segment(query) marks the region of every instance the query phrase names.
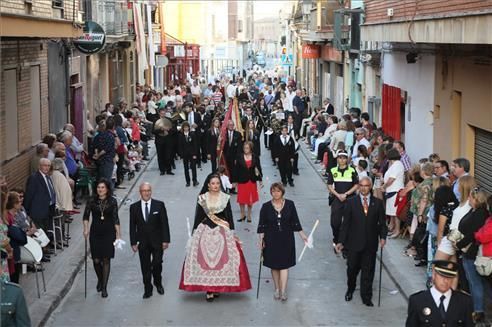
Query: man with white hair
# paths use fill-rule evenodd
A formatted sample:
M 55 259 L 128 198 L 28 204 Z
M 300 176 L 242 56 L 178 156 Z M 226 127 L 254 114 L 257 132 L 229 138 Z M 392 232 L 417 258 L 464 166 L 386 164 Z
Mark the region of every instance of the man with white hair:
M 365 128 L 360 127 L 356 129 L 354 134 L 355 134 L 356 141 L 352 150 L 352 160 L 353 160 L 358 156 L 357 151 L 359 145 L 364 145 L 368 150 L 370 146 L 370 143 L 366 138 L 367 133 Z
M 64 131 L 69 131 L 72 135 L 72 145 L 71 143 L 70 148 L 74 153 L 74 157 L 77 161 L 81 159 L 81 155 L 84 150 L 84 146 L 83 146 L 82 142 L 79 141 L 75 134 L 75 128 L 73 124 L 65 124 L 64 129 Z

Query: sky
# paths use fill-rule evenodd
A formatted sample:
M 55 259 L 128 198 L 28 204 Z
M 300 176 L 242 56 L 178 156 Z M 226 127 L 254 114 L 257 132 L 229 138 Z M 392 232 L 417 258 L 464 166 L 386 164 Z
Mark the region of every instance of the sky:
M 289 7 L 291 8 L 295 1 L 285 1 L 279 0 L 275 1 L 265 0 L 254 0 L 254 20 L 270 17 L 277 17 L 280 10 L 285 7 Z

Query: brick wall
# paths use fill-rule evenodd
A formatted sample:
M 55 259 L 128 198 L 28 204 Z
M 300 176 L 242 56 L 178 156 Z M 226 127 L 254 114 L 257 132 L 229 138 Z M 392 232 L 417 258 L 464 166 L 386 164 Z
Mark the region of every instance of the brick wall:
M 367 0 L 364 2 L 365 10 L 365 24 L 381 23 L 385 23 L 393 21 L 410 20 L 414 17 L 417 18 L 431 18 L 434 16 L 442 17 L 448 15 L 458 15 L 465 16 L 470 13 L 483 12 L 492 12 L 492 1 L 486 0 L 449 0 L 445 1 L 427 0 Z M 387 9 L 393 8 L 394 14 L 391 18 L 387 16 Z
M 57 10 L 52 7 L 52 0 L 32 0 L 32 15 L 39 17 L 48 18 L 54 18 L 56 14 Z M 0 0 L 0 13 L 4 13 L 22 15 L 27 14 L 27 5 L 24 0 Z M 75 4 L 75 18 L 77 18 L 78 10 L 78 6 L 79 0 L 64 0 L 63 3 L 63 19 L 68 20 L 72 20 L 74 15 L 73 14 L 74 2 Z
M 7 69 L 17 67 L 17 71 L 20 72 L 20 80 L 17 78 L 17 108 L 6 108 L 5 99 L 5 85 L 3 70 L 1 75 L 0 102 L 0 174 L 7 176 L 9 186 L 24 186 L 30 167 L 30 161 L 34 151 L 31 141 L 31 103 L 30 94 L 31 90 L 30 71 L 30 65 L 40 65 L 41 119 L 41 135 L 47 134 L 49 130 L 48 82 L 47 51 L 47 46 L 46 41 L 40 40 L 24 40 L 2 39 L 1 46 L 1 65 L 2 69 Z M 19 155 L 13 158 L 6 159 L 6 154 L 5 135 L 7 122 L 5 118 L 6 110 L 17 110 L 18 124 Z

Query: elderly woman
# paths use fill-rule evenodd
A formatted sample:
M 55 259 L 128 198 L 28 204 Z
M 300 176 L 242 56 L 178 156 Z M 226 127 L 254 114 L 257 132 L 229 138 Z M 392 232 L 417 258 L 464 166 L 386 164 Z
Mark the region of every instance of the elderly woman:
M 390 217 L 390 225 L 394 227 L 392 233 L 388 238 L 395 238 L 399 236 L 400 232 L 400 220 L 396 216 L 396 209 L 395 202 L 399 191 L 404 188 L 404 167 L 400 160 L 400 154 L 395 148 L 389 150 L 387 154 L 387 158 L 389 161 L 389 169 L 384 173 L 383 183 L 381 187 L 382 191 L 385 195 L 386 203 L 386 215 Z
M 275 287 L 274 300 L 287 301 L 287 295 L 288 269 L 296 265 L 296 257 L 294 232 L 298 232 L 303 241 L 307 243 L 308 239 L 302 229 L 294 202 L 284 198 L 285 189 L 281 183 L 273 183 L 270 188 L 270 192 L 272 200 L 264 203 L 260 212 L 260 218 L 257 231 L 259 235 L 259 245 L 263 252 L 263 265 L 271 269 Z
M 338 144 L 343 142 L 345 145 L 345 141 L 347 133 L 347 124 L 345 121 L 341 121 L 337 126 L 338 130 L 334 132 L 330 142 L 329 148 L 334 154 L 337 148 L 338 148 Z
M 56 204 L 59 209 L 63 211 L 73 211 L 72 194 L 72 190 L 70 186 L 67 178 L 64 174 L 64 170 L 63 161 L 61 158 L 56 158 L 53 160 L 52 169 L 53 169 L 51 179 L 52 177 L 53 185 L 55 190 L 57 203 Z

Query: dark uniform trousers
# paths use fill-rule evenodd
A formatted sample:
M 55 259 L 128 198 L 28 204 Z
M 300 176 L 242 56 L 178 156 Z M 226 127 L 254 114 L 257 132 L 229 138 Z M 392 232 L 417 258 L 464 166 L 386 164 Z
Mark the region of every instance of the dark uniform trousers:
M 356 281 L 359 271 L 361 271 L 361 279 L 360 283 L 361 287 L 361 298 L 364 300 L 370 300 L 372 297 L 372 286 L 374 278 L 376 261 L 376 252 L 372 249 L 365 249 L 361 251 L 348 251 L 347 260 L 347 275 L 348 279 L 347 281 L 348 291 L 354 292 L 356 285 Z
M 190 178 L 189 171 L 190 167 L 192 171 L 192 178 L 193 182 L 197 182 L 197 171 L 196 164 L 199 159 L 197 156 L 197 159 L 193 159 L 192 157 L 186 156 L 187 157 L 183 157 L 183 159 L 184 169 L 186 182 L 189 184 L 190 182 Z
M 171 172 L 171 156 L 172 148 L 171 150 L 172 145 L 170 141 L 171 141 L 169 136 L 163 140 L 158 143 L 156 141 L 156 149 L 159 169 L 161 173 Z
M 342 223 L 346 200 L 342 202 L 337 198 L 335 197 L 331 205 L 331 217 L 330 222 L 332 230 L 333 236 L 333 241 L 334 245 L 339 243 L 339 238 L 340 230 Z

